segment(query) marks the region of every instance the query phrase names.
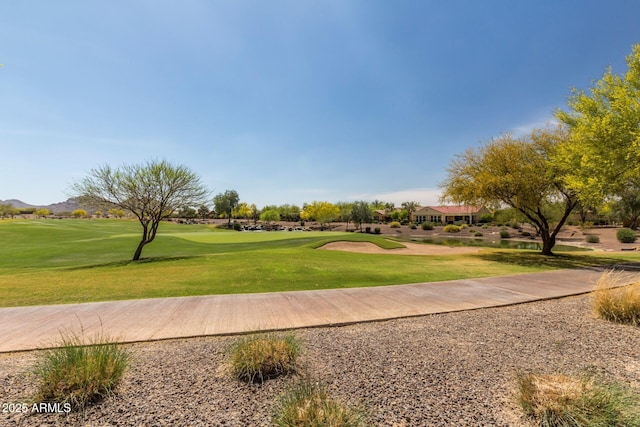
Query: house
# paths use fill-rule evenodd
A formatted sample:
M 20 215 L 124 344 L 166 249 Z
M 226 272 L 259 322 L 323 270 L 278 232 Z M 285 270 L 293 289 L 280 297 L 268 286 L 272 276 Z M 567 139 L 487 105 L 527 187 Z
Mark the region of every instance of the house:
M 463 205 L 461 206 L 431 206 L 421 207 L 412 214 L 412 221 L 419 224 L 423 222 L 430 222 L 438 224 L 461 223 L 474 224 L 479 222 L 482 215 L 492 213 L 485 207 L 469 206 Z

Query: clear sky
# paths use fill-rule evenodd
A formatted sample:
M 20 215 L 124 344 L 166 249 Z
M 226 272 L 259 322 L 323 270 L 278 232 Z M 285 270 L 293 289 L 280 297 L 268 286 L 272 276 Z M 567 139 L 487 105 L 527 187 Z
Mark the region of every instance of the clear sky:
M 0 200 L 16 198 L 31 204 L 47 204 L 66 200 L 70 183 L 85 176 L 90 169 L 106 163 L 115 166 L 160 158 L 186 165 L 199 175 L 213 194 L 234 188 L 247 203 L 271 204 L 380 199 L 397 203 L 414 200 L 426 205 L 437 203 L 437 188 L 453 155 L 503 132 L 523 133 L 552 119 L 554 109 L 565 106 L 571 87 L 586 88 L 611 65 L 615 72 L 625 72 L 625 58 L 640 39 L 640 0 L 438 1 L 424 0 L 230 1 L 196 0 L 173 1 L 157 0 L 68 1 L 30 0 L 0 2 Z

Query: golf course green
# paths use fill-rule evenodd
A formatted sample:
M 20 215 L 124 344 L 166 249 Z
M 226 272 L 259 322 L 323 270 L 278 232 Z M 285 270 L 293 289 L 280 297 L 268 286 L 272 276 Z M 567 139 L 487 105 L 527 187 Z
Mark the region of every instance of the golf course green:
M 331 241 L 367 241 L 387 249 L 401 247 L 402 243 L 388 240 L 381 236 L 356 233 L 318 232 L 240 232 L 220 230 L 208 225 L 191 225 L 163 222 L 155 241 L 145 247 L 142 260 L 135 262 L 130 261 L 140 237 L 140 225 L 137 221 L 106 219 L 22 219 L 0 221 L 0 306 L 5 307 L 165 297 L 377 286 L 503 275 L 633 260 L 640 258 L 633 254 L 578 253 L 544 257 L 531 251 L 484 249 L 476 254 L 432 256 L 381 254 L 368 254 L 315 250 L 320 246 Z

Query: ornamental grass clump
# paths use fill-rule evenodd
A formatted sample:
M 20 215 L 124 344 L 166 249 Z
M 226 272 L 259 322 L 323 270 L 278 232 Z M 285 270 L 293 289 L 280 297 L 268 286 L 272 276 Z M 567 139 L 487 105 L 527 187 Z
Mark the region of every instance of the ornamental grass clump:
M 300 345 L 296 337 L 291 334 L 281 336 L 275 334 L 255 335 L 241 338 L 231 346 L 231 368 L 233 373 L 238 379 L 251 383 L 260 382 L 296 371 L 297 359 L 300 353 Z
M 640 413 L 637 406 L 640 402 L 638 395 L 613 383 L 606 383 L 591 376 L 576 378 L 563 375 L 542 375 L 527 374 L 518 376 L 518 392 L 517 399 L 526 414 L 535 420 L 539 426 L 548 427 L 585 427 L 608 426 L 613 427 L 638 426 L 640 421 Z
M 272 421 L 275 426 L 282 427 L 318 427 L 322 426 L 341 427 L 362 427 L 366 426 L 365 416 L 362 410 L 347 406 L 337 400 L 330 397 L 325 387 L 315 382 L 308 380 L 303 380 L 292 387 L 282 396 L 275 410 L 275 414 Z
M 592 299 L 592 306 L 594 311 L 597 316 L 603 319 L 618 323 L 629 324 L 636 326 L 640 326 L 640 282 L 625 286 L 619 287 L 623 279 L 622 273 L 610 271 L 602 274 L 596 284 Z
M 39 381 L 35 401 L 68 405 L 73 410 L 82 410 L 90 404 L 109 396 L 120 382 L 130 363 L 131 357 L 130 353 L 118 344 L 105 337 L 100 335 L 91 340 L 88 345 L 84 343 L 81 336 L 70 334 L 63 336 L 57 348 L 44 351 L 37 363 L 35 371 Z

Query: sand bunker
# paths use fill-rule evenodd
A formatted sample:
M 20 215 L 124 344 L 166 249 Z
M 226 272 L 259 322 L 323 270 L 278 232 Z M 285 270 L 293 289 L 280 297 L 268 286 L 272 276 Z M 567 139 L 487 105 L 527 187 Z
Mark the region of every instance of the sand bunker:
M 349 242 L 343 241 L 341 242 L 332 242 L 324 245 L 318 249 L 363 253 L 389 254 L 400 255 L 448 255 L 476 253 L 481 249 L 474 247 L 450 247 L 439 245 L 422 244 L 402 242 L 405 248 L 390 249 L 384 249 L 370 242 Z

